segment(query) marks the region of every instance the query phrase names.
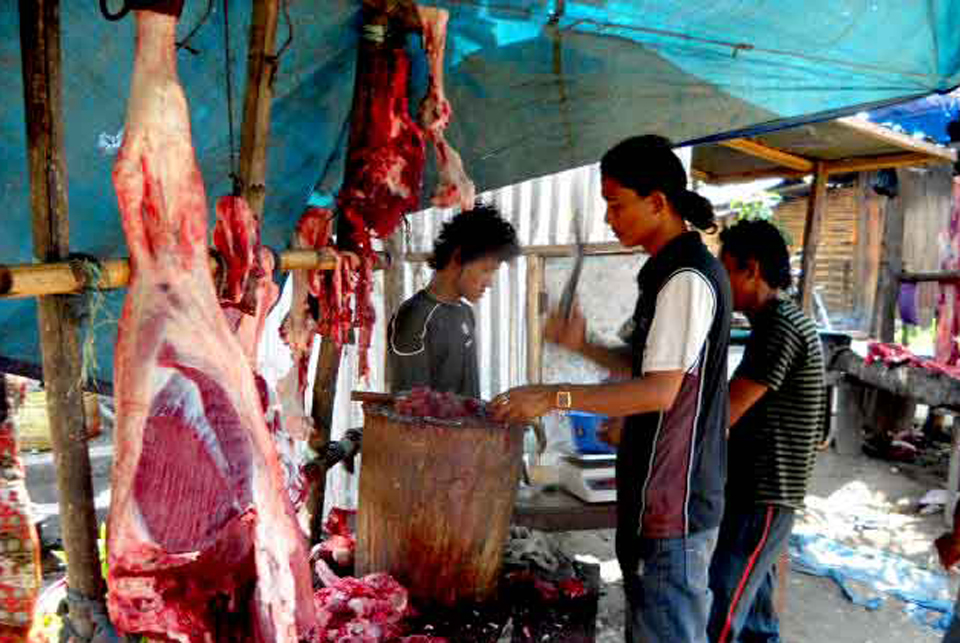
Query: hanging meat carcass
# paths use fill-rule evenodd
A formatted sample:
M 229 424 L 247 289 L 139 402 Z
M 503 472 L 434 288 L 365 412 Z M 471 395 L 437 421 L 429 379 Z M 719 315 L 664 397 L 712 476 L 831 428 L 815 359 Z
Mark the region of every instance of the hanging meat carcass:
M 120 324 L 115 355 L 116 428 L 111 510 L 108 525 L 110 619 L 122 633 L 143 634 L 151 639 L 204 643 L 252 638 L 257 641 L 295 643 L 315 624 L 306 549 L 285 493 L 276 451 L 265 424 L 262 405 L 252 370 L 221 309 L 208 264 L 205 190 L 193 152 L 187 104 L 176 73 L 176 17 L 137 10 L 137 45 L 124 140 L 114 171 L 114 181 L 131 258 L 131 278 Z
M 267 317 L 279 298 L 279 289 L 273 278 L 275 263 L 273 252 L 259 244 L 259 223 L 243 199 L 234 195 L 218 199 L 216 225 L 214 229 L 214 244 L 223 262 L 226 276 L 222 280 L 220 302 L 229 325 L 240 344 L 253 371 L 267 427 L 274 442 L 284 479 L 284 484 L 295 509 L 302 496 L 303 479 L 300 473 L 300 464 L 295 441 L 306 439 L 302 406 L 292 409 L 285 407 L 279 390 L 273 388 L 258 370 L 258 349 Z M 253 313 L 237 307 L 234 302 L 242 300 L 252 305 Z
M 425 154 L 425 136 L 434 145 L 440 178 L 432 203 L 442 207 L 458 205 L 465 210 L 472 207 L 476 190 L 463 169 L 459 155 L 446 140 L 444 133 L 453 112 L 443 90 L 443 61 L 448 15 L 444 10 L 417 7 L 430 73 L 428 92 L 419 110 L 422 128 L 410 117 L 408 95 L 410 61 L 402 47 L 391 43 L 363 44 L 365 55 L 361 56 L 351 117 L 351 133 L 345 180 L 337 202 L 345 221 L 347 239 L 338 239 L 340 245 L 357 251 L 339 253 L 336 270 L 313 274 L 298 289 L 295 278 L 293 309 L 284 330 L 300 371 L 300 387 L 305 386 L 306 366 L 309 353 L 311 323 L 296 316 L 307 309 L 307 287 L 318 304 L 316 331 L 340 345 L 346 341 L 352 329 L 357 331 L 361 378 L 369 372 L 367 353 L 371 344 L 375 313 L 372 301 L 373 270 L 376 260 L 371 241 L 373 235 L 384 239 L 394 232 L 405 214 L 419 206 Z M 333 218 L 328 211 L 310 207 L 298 224 L 297 245 L 319 249 L 329 244 L 331 228 L 318 225 L 317 220 L 328 222 Z

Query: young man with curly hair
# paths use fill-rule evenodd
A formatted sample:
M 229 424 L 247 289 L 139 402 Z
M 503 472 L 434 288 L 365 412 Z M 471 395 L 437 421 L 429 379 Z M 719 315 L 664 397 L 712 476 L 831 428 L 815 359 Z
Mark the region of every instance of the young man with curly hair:
M 400 392 L 423 386 L 439 391 L 477 398 L 480 394 L 474 315 L 471 305 L 477 303 L 491 284 L 500 265 L 518 255 L 520 250 L 514 228 L 493 205 L 477 204 L 474 209 L 460 213 L 444 225 L 436 242 L 428 265 L 436 271 L 427 287 L 403 303 L 391 320 L 388 329 L 388 371 L 393 391 Z

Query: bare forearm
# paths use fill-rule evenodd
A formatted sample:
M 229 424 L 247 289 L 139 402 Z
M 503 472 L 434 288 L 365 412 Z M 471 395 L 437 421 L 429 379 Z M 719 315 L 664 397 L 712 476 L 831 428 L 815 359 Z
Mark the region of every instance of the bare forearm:
M 632 352 L 628 346 L 610 347 L 592 342 L 585 342 L 578 353 L 585 358 L 616 375 L 630 375 L 632 370 Z
M 668 410 L 672 406 L 680 387 L 682 375 L 672 372 L 654 373 L 654 374 L 624 382 L 598 385 L 587 385 L 563 387 L 571 392 L 571 402 L 574 409 L 615 417 L 623 417 L 631 415 Z

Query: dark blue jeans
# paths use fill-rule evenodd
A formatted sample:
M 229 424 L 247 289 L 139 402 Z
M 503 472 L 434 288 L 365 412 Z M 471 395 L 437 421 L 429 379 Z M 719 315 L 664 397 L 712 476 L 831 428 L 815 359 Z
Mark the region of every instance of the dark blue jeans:
M 734 505 L 728 502 L 720 528 L 719 536 L 710 571 L 710 584 L 714 599 L 708 629 L 710 643 L 780 643 L 779 623 L 774 604 L 777 563 L 788 542 L 794 521 L 794 509 L 771 505 Z
M 960 595 L 958 595 L 958 599 L 954 607 L 954 613 L 947 631 L 944 636 L 942 643 L 960 643 Z
M 706 643 L 706 627 L 711 601 L 708 576 L 711 557 L 717 541 L 718 530 L 714 528 L 682 538 L 660 539 L 628 538 L 618 535 L 618 556 L 623 574 L 627 609 L 625 614 L 627 643 Z

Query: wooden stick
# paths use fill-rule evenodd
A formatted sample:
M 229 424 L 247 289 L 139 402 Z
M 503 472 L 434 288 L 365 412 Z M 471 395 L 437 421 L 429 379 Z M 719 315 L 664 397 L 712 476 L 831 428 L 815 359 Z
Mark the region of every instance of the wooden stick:
M 130 265 L 128 259 L 108 259 L 100 262 L 101 270 L 100 280 L 95 284 L 90 284 L 77 264 L 67 261 L 49 263 L 0 266 L 0 299 L 11 299 L 49 295 L 78 293 L 89 287 L 108 289 L 125 287 L 130 281 Z M 279 253 L 279 271 L 286 272 L 297 270 L 333 270 L 337 262 L 336 253 L 331 249 L 326 248 L 319 250 L 290 250 Z M 390 265 L 390 257 L 382 252 L 375 270 Z M 211 271 L 216 271 L 218 267 L 216 260 L 210 259 Z
M 953 282 L 960 281 L 960 271 L 954 270 L 949 271 L 919 272 L 901 272 L 900 277 L 900 281 L 910 283 L 933 282 Z
M 802 270 L 799 285 L 802 307 L 809 315 L 812 311 L 813 293 L 815 285 L 815 262 L 821 231 L 821 224 L 826 208 L 827 173 L 822 162 L 817 162 L 816 167 L 815 178 L 808 199 L 808 207 L 803 242 Z
M 265 179 L 273 80 L 278 64 L 274 52 L 278 18 L 279 0 L 255 0 L 253 4 L 249 38 L 246 81 L 239 168 L 241 193 L 258 219 L 262 220 L 265 195 Z
M 386 393 L 381 393 L 365 391 L 351 391 L 351 401 L 364 403 L 385 404 L 391 404 L 394 400 L 394 396 Z
M 907 152 L 908 153 L 888 154 L 869 157 L 854 158 L 830 162 L 826 165 L 828 174 L 835 174 L 874 171 L 881 169 L 890 169 L 901 167 L 917 166 L 951 162 L 941 156 L 933 156 L 921 153 Z
M 814 162 L 805 158 L 779 149 L 773 148 L 753 140 L 741 138 L 721 141 L 720 145 L 737 150 L 751 156 L 765 160 L 787 168 L 807 173 L 814 171 Z
M 97 528 L 81 386 L 81 357 L 78 324 L 68 312 L 66 299 L 59 297 L 43 297 L 37 302 L 44 378 L 51 437 L 55 460 L 63 541 L 68 561 L 67 578 L 70 588 L 91 599 L 101 600 L 105 592 L 97 546 Z M 33 231 L 34 254 L 41 261 L 58 261 L 70 253 L 66 168 L 63 145 L 62 96 L 59 0 L 19 0 L 19 16 Z M 88 610 L 71 611 L 71 617 L 79 632 L 93 632 Z
M 629 254 L 643 253 L 642 247 L 628 248 L 617 242 L 600 242 L 584 244 L 584 255 Z M 574 244 L 566 245 L 552 245 L 528 246 L 521 249 L 521 255 L 526 256 L 537 255 L 541 257 L 561 257 L 575 255 L 576 249 Z M 414 263 L 427 261 L 431 253 L 423 252 L 409 253 L 400 257 L 404 261 Z

